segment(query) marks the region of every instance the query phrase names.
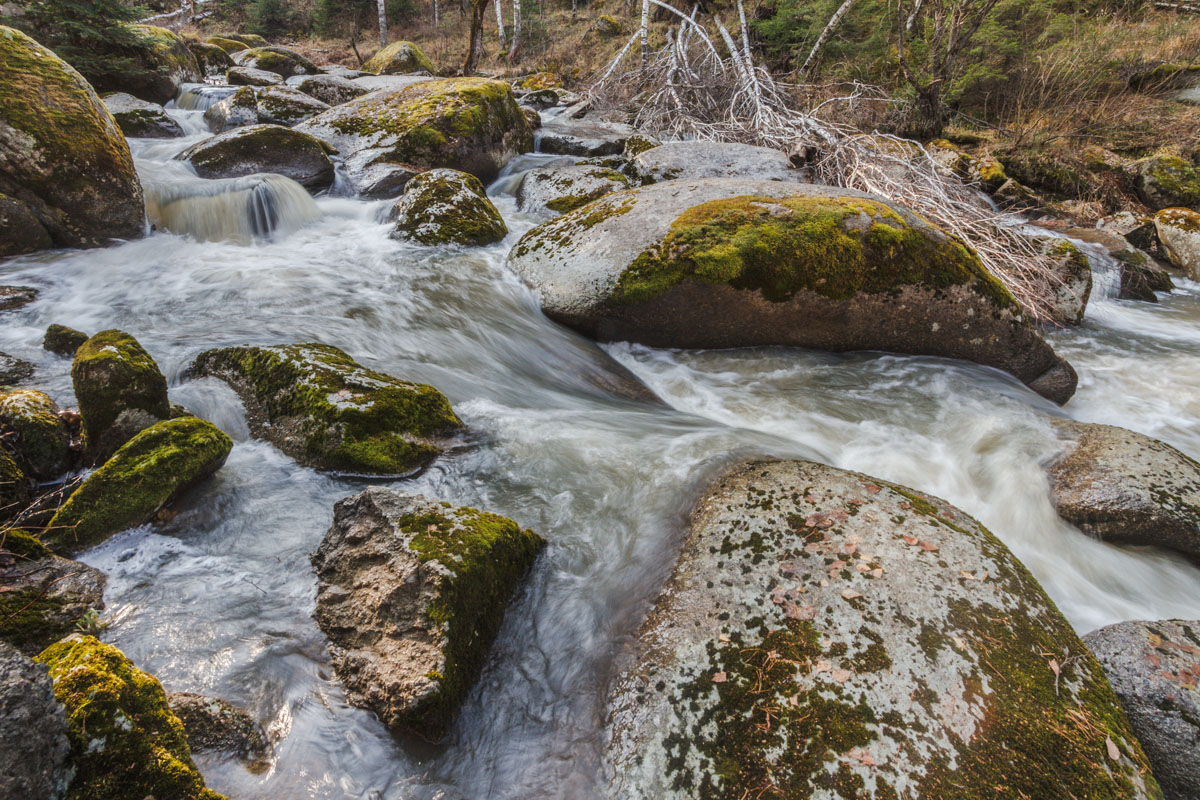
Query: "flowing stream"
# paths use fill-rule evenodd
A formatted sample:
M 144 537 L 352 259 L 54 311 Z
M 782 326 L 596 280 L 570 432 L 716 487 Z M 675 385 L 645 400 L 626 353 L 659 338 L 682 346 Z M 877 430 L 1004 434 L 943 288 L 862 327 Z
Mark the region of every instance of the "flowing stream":
M 40 287 L 38 301 L 4 317 L 0 349 L 37 364 L 35 384 L 72 405 L 68 362 L 39 348 L 46 325 L 58 322 L 93 333 L 113 326 L 130 332 L 153 354 L 170 382 L 172 399 L 220 426 L 237 442 L 224 469 L 189 497 L 172 521 L 122 533 L 82 557 L 109 574 L 106 637 L 171 689 L 220 695 L 250 710 L 266 726 L 275 749 L 271 768 L 255 775 L 233 760 L 197 759 L 210 786 L 236 800 L 326 798 L 585 798 L 599 796 L 605 686 L 620 652 L 672 565 L 686 513 L 705 481 L 735 459 L 753 455 L 812 458 L 911 486 L 947 499 L 983 521 L 1024 561 L 1081 633 L 1124 618 L 1200 617 L 1200 572 L 1178 556 L 1094 542 L 1055 517 L 1041 466 L 1059 447 L 1047 418 L 1056 415 L 1129 427 L 1200 455 L 1200 284 L 1185 282 L 1159 305 L 1110 299 L 1099 284 L 1083 326 L 1048 334 L 1081 375 L 1079 394 L 1062 410 L 1003 373 L 960 362 L 872 353 L 834 354 L 781 348 L 686 352 L 619 344 L 601 347 L 545 319 L 534 295 L 504 266 L 506 252 L 538 220 L 519 212 L 511 195 L 520 172 L 553 159 L 534 154 L 517 159 L 490 189 L 513 233 L 486 249 L 423 248 L 391 240 L 379 216 L 388 204 L 325 196 L 295 230 L 247 245 L 164 233 L 101 250 L 42 253 L 0 265 L 0 282 Z M 510 610 L 490 662 L 446 742 L 436 747 L 395 741 L 370 713 L 348 707 L 311 614 L 316 584 L 308 559 L 330 523 L 333 502 L 367 485 L 299 467 L 268 444 L 249 439 L 239 399 L 219 380 L 187 380 L 184 370 L 199 352 L 216 346 L 303 341 L 332 343 L 372 368 L 441 388 L 472 432 L 459 448 L 398 488 L 497 511 L 541 532 L 550 545 Z M 205 136 L 197 110 L 176 110 L 187 139 L 130 141 L 144 182 L 193 187 L 200 181 L 172 156 Z M 626 390 L 632 371 L 664 401 L 651 403 Z

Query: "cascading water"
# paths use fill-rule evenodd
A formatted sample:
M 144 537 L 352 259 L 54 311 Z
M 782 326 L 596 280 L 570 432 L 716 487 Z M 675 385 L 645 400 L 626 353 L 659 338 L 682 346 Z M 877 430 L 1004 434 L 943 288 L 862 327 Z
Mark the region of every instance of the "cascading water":
M 390 239 L 377 211 L 387 204 L 319 197 L 320 216 L 290 234 L 249 245 L 164 232 L 112 248 L 15 258 L 0 266 L 4 283 L 39 286 L 39 300 L 6 316 L 0 349 L 37 364 L 35 383 L 70 404 L 69 362 L 39 348 L 45 326 L 56 321 L 92 332 L 115 326 L 132 332 L 155 357 L 171 383 L 172 400 L 217 423 L 237 441 L 225 468 L 191 495 L 174 520 L 120 534 L 82 557 L 109 574 L 106 637 L 171 689 L 212 693 L 244 706 L 266 725 L 274 745 L 274 765 L 262 775 L 208 755 L 198 760 L 210 786 L 239 800 L 400 798 L 587 798 L 596 796 L 604 689 L 615 659 L 670 568 L 684 517 L 700 486 L 728 462 L 749 455 L 814 458 L 935 493 L 978 517 L 1022 558 L 1081 632 L 1123 618 L 1200 617 L 1199 570 L 1170 553 L 1098 544 L 1056 518 L 1040 464 L 1057 450 L 1050 416 L 1124 425 L 1200 456 L 1200 285 L 1185 281 L 1159 305 L 1115 300 L 1096 291 L 1084 325 L 1049 333 L 1054 345 L 1081 373 L 1079 393 L 1060 410 L 1000 372 L 961 362 L 870 353 L 832 354 L 779 348 L 684 352 L 617 344 L 603 348 L 546 320 L 532 294 L 503 266 L 507 251 L 537 219 L 518 212 L 512 197 L 518 171 L 552 162 L 548 156 L 527 156 L 514 163 L 492 190 L 513 234 L 497 245 L 475 249 L 417 247 Z M 420 476 L 393 486 L 505 514 L 545 535 L 550 546 L 512 606 L 487 668 L 446 742 L 434 748 L 395 741 L 372 715 L 349 706 L 330 668 L 323 637 L 311 619 L 316 584 L 308 559 L 329 524 L 334 501 L 366 485 L 301 468 L 269 445 L 250 439 L 238 398 L 220 381 L 181 378 L 196 354 L 217 345 L 319 341 L 339 346 L 371 368 L 440 387 L 473 432 L 469 440 Z M 172 157 L 197 140 L 132 143 L 145 182 L 203 183 Z M 651 402 L 627 390 L 632 371 L 665 401 Z
M 192 179 L 166 183 L 144 182 L 147 216 L 153 226 L 173 233 L 190 235 L 201 241 L 228 241 L 240 244 L 248 244 L 291 233 L 318 218 L 321 213 L 309 193 L 294 180 L 275 174 L 256 174 L 238 178 L 214 180 Z

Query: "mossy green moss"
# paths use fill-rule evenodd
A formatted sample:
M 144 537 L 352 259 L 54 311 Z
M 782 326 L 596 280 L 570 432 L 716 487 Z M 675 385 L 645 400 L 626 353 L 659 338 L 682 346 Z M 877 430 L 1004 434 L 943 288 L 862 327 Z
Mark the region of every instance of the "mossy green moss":
M 130 410 L 142 411 L 159 420 L 167 418 L 169 413 L 166 381 L 153 359 L 131 335 L 115 329 L 110 329 L 96 334 L 81 345 L 76 352 L 71 371 L 72 381 L 82 420 L 82 431 L 85 450 L 93 463 L 99 462 L 127 440 L 125 435 L 115 431 L 114 425 L 123 412 Z
M 7 451 L 0 449 L 0 520 L 8 519 L 24 508 L 30 497 L 30 487 L 31 481 L 17 462 Z
M 49 480 L 65 472 L 69 461 L 70 432 L 59 416 L 59 408 L 47 394 L 35 390 L 14 390 L 0 395 L 0 430 L 12 433 L 10 444 L 23 467 L 33 476 L 41 480 Z
M 423 71 L 436 76 L 437 69 L 417 45 L 408 41 L 398 41 L 390 44 L 380 50 L 362 66 L 364 71 L 385 75 L 415 73 Z
M 124 445 L 102 466 L 93 473 L 70 496 L 51 521 L 45 539 L 58 550 L 74 552 L 96 544 L 117 532 L 146 522 L 184 490 L 216 471 L 224 462 L 232 446 L 230 438 L 210 423 L 195 417 L 182 417 L 157 423 L 140 432 Z
M 1194 207 L 1200 206 L 1200 168 L 1174 153 L 1164 152 L 1147 158 L 1139 166 L 1138 188 L 1143 200 L 1149 205 L 1156 209 L 1169 206 Z
M 0 593 L 0 639 L 29 654 L 35 653 L 71 633 L 73 626 L 71 620 L 64 615 L 64 608 L 71 604 L 69 600 L 32 589 L 20 589 Z
M 240 54 L 237 60 L 240 65 L 273 72 L 285 77 L 301 74 L 316 74 L 320 71 L 313 63 L 295 51 L 285 48 L 267 45 L 255 47 Z
M 60 324 L 50 324 L 47 329 L 43 339 L 43 349 L 60 355 L 73 357 L 79 348 L 90 337 L 85 333 Z
M 231 55 L 251 48 L 246 43 L 225 37 L 217 36 L 207 38 L 206 42 L 220 48 L 226 53 Z
M 354 474 L 408 475 L 431 461 L 440 451 L 434 439 L 462 428 L 447 399 L 432 386 L 407 382 L 363 368 L 339 348 L 311 343 L 270 347 L 238 347 L 207 351 L 198 357 L 192 369 L 198 374 L 217 376 L 230 382 L 249 408 L 252 429 L 306 465 Z
M 74 635 L 45 649 L 36 660 L 48 666 L 56 698 L 66 709 L 71 750 L 69 761 L 76 770 L 67 794 L 67 800 L 128 800 L 153 796 L 165 800 L 223 800 L 221 796 L 207 788 L 191 757 L 181 722 L 170 710 L 162 685 L 152 676 L 136 668 L 120 651 L 89 636 Z
M 191 51 L 201 71 L 205 76 L 222 74 L 233 64 L 227 51 L 214 43 L 194 41 L 187 41 L 187 45 Z
M 220 37 L 226 39 L 242 43 L 249 48 L 256 48 L 268 46 L 269 42 L 263 37 L 257 34 L 241 33 L 221 33 Z
M 595 24 L 595 28 L 602 36 L 611 37 L 621 34 L 624 28 L 621 22 L 615 17 L 609 14 L 605 14 L 597 17 Z
M 406 185 L 404 194 L 392 209 L 391 218 L 396 220 L 395 232 L 400 236 L 425 245 L 459 244 L 471 246 L 482 246 L 499 241 L 507 235 L 508 230 L 499 212 L 488 197 L 481 182 L 472 175 L 448 169 L 436 169 L 417 175 Z
M 531 91 L 536 91 L 561 88 L 564 84 L 558 74 L 550 71 L 542 71 L 524 77 L 515 83 L 517 87 Z
M 35 560 L 51 555 L 52 551 L 40 540 L 26 531 L 21 529 L 10 528 L 0 531 L 0 549 L 21 557 Z

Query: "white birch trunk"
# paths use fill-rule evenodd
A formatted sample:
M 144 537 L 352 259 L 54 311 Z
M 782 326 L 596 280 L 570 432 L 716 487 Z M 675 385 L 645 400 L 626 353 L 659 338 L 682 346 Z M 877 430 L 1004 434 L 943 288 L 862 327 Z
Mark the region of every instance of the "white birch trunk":
M 650 4 L 649 0 L 643 0 L 642 5 L 641 23 L 639 31 L 641 46 L 641 66 L 643 70 L 647 69 L 649 60 L 648 37 L 649 14 Z
M 434 26 L 437 27 L 439 23 L 439 16 L 440 18 L 439 9 L 439 0 L 432 0 L 432 13 Z
M 818 38 L 800 70 L 802 76 L 807 74 L 811 65 L 813 64 L 819 51 L 833 30 L 848 11 L 854 0 L 845 0 L 832 17 Z
M 380 37 L 380 48 L 387 47 L 387 32 L 386 9 L 386 0 L 377 0 L 379 33 Z
M 511 35 L 511 44 L 508 55 L 509 62 L 515 60 L 521 40 L 521 4 L 520 0 L 513 0 L 513 21 Z
M 502 0 L 495 0 L 495 8 L 499 42 L 503 47 L 505 40 L 505 31 L 503 19 Z

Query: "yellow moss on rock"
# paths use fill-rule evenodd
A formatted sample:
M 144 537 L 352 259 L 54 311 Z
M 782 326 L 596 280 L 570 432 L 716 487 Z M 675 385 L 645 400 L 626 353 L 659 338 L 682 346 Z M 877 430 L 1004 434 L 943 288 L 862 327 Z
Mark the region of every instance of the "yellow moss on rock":
M 418 73 L 424 71 L 432 75 L 437 75 L 437 69 L 417 45 L 409 41 L 398 41 L 390 44 L 380 50 L 361 67 L 365 71 L 383 75 Z

